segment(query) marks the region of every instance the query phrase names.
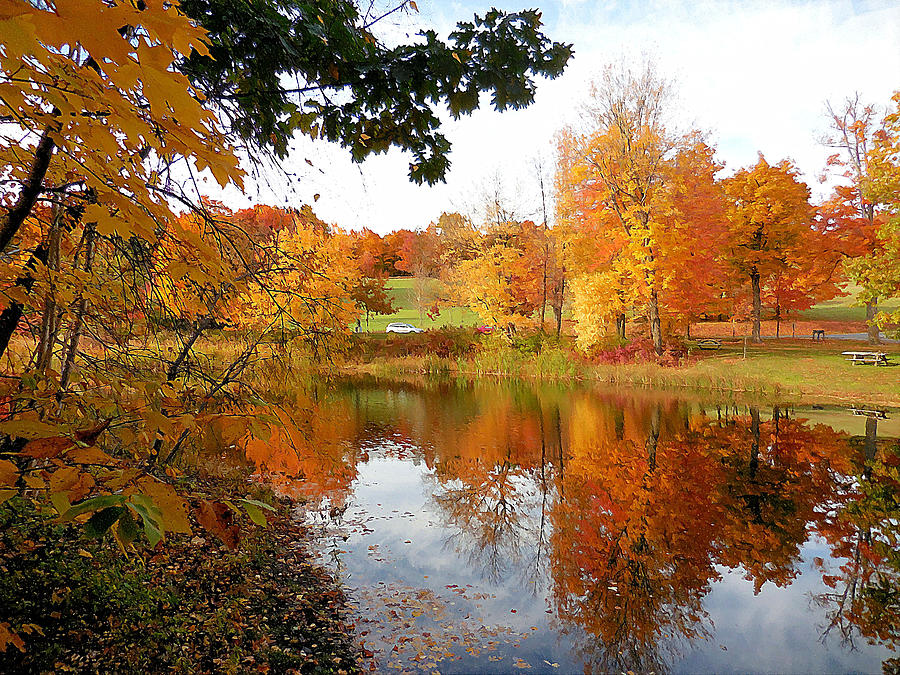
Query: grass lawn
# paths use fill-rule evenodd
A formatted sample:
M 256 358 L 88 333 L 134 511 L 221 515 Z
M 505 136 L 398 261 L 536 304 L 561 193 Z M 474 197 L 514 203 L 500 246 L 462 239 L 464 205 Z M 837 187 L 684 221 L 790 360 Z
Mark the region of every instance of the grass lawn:
M 484 323 L 475 313 L 464 307 L 441 308 L 439 316 L 434 319 L 429 318 L 425 312 L 420 316 L 415 303 L 415 279 L 408 277 L 394 277 L 387 280 L 387 286 L 398 311 L 390 315 L 372 315 L 367 329 L 363 324 L 363 332 L 382 333 L 389 322 L 406 322 L 425 329 L 446 326 L 475 326 Z M 792 328 L 792 323 L 796 323 L 797 335 L 809 336 L 811 323 L 817 325 L 822 322 L 839 322 L 846 325 L 828 327 L 830 332 L 856 332 L 865 331 L 865 306 L 855 304 L 859 287 L 853 284 L 846 284 L 847 295 L 820 303 L 790 319 L 783 321 L 781 327 L 782 335 L 790 336 Z M 729 323 L 696 323 L 691 329 L 700 337 L 730 335 L 732 327 Z M 429 287 L 426 292 L 432 297 L 438 297 L 443 289 L 440 280 L 428 280 Z M 900 310 L 900 299 L 894 298 L 879 305 L 879 310 L 892 311 Z M 775 335 L 774 321 L 764 321 L 763 334 Z M 749 323 L 737 324 L 737 334 L 749 333 Z M 564 315 L 570 319 L 568 309 Z
M 850 283 L 845 286 L 848 295 L 821 302 L 808 310 L 799 313 L 798 319 L 802 321 L 841 321 L 866 322 L 866 309 L 864 305 L 856 305 L 856 299 L 859 289 L 857 285 Z M 879 305 L 879 310 L 893 312 L 900 309 L 900 299 L 894 298 Z
M 364 317 L 361 325 L 364 332 L 383 333 L 388 324 L 394 322 L 404 322 L 425 329 L 447 326 L 475 326 L 484 323 L 478 316 L 466 308 L 461 307 L 441 308 L 438 316 L 432 320 L 425 312 L 420 316 L 415 301 L 415 280 L 408 277 L 389 278 L 386 285 L 399 311 L 389 315 L 371 315 L 367 328 Z M 427 292 L 430 297 L 438 297 L 443 289 L 440 280 L 427 280 L 428 285 Z
M 900 345 L 883 345 L 877 349 L 888 353 L 894 365 L 886 367 L 851 364 L 840 352 L 850 350 L 872 350 L 865 342 L 836 341 L 813 345 L 806 341 L 781 339 L 765 341 L 763 345 L 752 345 L 748 347 L 747 359 L 743 359 L 743 347 L 739 344 L 726 345 L 719 351 L 704 354 L 700 360 L 683 370 L 684 374 L 714 381 L 734 381 L 736 389 L 755 388 L 754 383 L 775 383 L 780 391 L 810 400 L 830 399 L 862 404 L 900 406 Z

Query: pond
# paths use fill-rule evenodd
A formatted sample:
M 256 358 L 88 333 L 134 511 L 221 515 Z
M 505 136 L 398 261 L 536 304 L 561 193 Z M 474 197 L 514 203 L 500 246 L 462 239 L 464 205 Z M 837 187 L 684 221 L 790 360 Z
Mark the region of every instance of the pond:
M 898 667 L 894 645 L 900 634 L 900 452 L 897 413 L 884 420 L 853 416 L 847 409 L 739 406 L 666 393 L 467 381 L 396 383 L 359 380 L 305 390 L 280 414 L 284 427 L 244 448 L 265 479 L 307 501 L 297 514 L 323 530 L 323 557 L 351 591 L 360 636 L 378 671 L 447 672 L 875 672 Z

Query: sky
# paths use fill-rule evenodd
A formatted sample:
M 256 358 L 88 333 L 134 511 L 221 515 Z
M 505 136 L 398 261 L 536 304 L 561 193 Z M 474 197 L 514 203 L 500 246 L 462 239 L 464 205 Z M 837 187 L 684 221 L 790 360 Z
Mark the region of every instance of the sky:
M 418 10 L 382 26 L 387 41 L 414 38 L 416 30 L 433 28 L 445 36 L 459 20 L 469 20 L 494 6 L 507 11 L 537 7 L 543 12 L 544 31 L 552 40 L 573 43 L 575 54 L 564 74 L 554 81 L 539 80 L 535 104 L 524 110 L 499 113 L 487 107 L 455 122 L 445 115 L 444 132 L 453 145 L 446 182 L 435 187 L 419 186 L 407 181 L 409 156 L 396 150 L 355 165 L 342 148 L 302 138 L 295 141 L 290 158 L 258 180 L 251 180 L 244 196 L 231 191 L 222 198 L 235 209 L 255 203 L 289 206 L 310 202 L 321 219 L 349 230 L 367 227 L 382 234 L 401 228 L 423 228 L 445 211 L 458 211 L 478 218 L 486 195 L 498 184 L 516 216 L 540 220 L 537 162 L 541 163 L 546 177 L 552 176 L 555 132 L 578 119 L 578 109 L 606 64 L 624 62 L 639 67 L 645 58 L 654 61 L 657 72 L 675 86 L 674 115 L 679 127 L 704 130 L 728 173 L 756 162 L 759 151 L 773 164 L 786 158 L 793 161 L 817 198 L 823 197 L 829 188 L 818 180 L 830 151 L 819 142 L 827 129 L 826 100 L 836 106 L 857 92 L 861 101 L 885 107 L 900 84 L 900 3 L 896 0 L 741 1 L 681 0 L 600 1 L 580 0 L 509 2 L 502 0 L 417 0 Z

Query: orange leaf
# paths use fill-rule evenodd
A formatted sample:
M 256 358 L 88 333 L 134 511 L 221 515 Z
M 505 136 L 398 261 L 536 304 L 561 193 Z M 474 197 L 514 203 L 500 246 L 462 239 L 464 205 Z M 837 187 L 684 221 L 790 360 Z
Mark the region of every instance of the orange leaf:
M 56 457 L 76 445 L 71 439 L 64 437 L 52 437 L 32 440 L 25 444 L 21 452 L 22 455 L 34 458 L 47 458 Z
M 84 473 L 73 467 L 62 467 L 51 475 L 49 481 L 49 485 L 51 492 L 56 493 L 62 492 L 67 494 L 70 501 L 79 501 L 89 494 L 95 483 L 94 479 L 90 474 Z
M 99 436 L 110 424 L 111 420 L 107 420 L 92 428 L 84 430 L 80 430 L 75 433 L 75 438 L 79 441 L 88 445 L 93 445 Z
M 78 464 L 102 465 L 107 466 L 115 464 L 116 460 L 106 453 L 96 448 L 92 448 L 76 447 L 66 453 L 66 459 Z
M 19 473 L 18 467 L 14 463 L 7 460 L 0 460 L 0 486 L 14 486 L 18 479 Z
M 179 496 L 173 486 L 148 476 L 138 481 L 137 491 L 151 498 L 162 513 L 163 530 L 176 533 L 188 533 L 192 531 L 188 517 L 186 500 Z
M 25 652 L 24 642 L 20 636 L 13 630 L 8 622 L 2 622 L 0 625 L 0 652 L 6 652 L 8 645 L 12 644 L 18 648 L 21 652 Z
M 239 539 L 239 529 L 234 520 L 234 513 L 224 504 L 202 500 L 198 508 L 193 511 L 198 521 L 207 531 L 216 536 L 230 549 L 236 549 Z

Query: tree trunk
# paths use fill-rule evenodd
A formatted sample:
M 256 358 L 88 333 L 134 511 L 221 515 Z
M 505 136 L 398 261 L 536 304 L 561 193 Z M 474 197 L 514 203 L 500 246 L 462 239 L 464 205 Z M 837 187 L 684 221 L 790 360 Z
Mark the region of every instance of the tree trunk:
M 658 356 L 662 354 L 663 349 L 659 311 L 658 297 L 657 290 L 653 288 L 650 295 L 649 311 L 650 329 L 651 338 L 653 343 L 654 351 Z
M 540 317 L 541 334 L 545 334 L 545 318 L 547 299 L 547 254 L 546 251 L 543 263 L 542 286 L 542 295 Z
M 686 323 L 686 339 L 689 340 L 691 339 L 691 323 L 689 319 Z
M 556 320 L 556 336 L 558 340 L 561 335 L 562 317 L 564 301 L 564 295 L 566 283 L 565 280 L 565 271 L 563 268 L 561 275 L 557 292 L 555 294 L 555 300 L 552 306 Z
M 621 313 L 616 316 L 616 330 L 617 336 L 620 340 L 624 341 L 626 338 L 626 317 L 624 313 Z
M 874 297 L 872 300 L 866 303 L 866 312 L 868 339 L 868 344 L 873 345 L 881 344 L 879 333 L 879 328 L 874 320 L 877 313 L 878 299 Z
M 17 302 L 12 302 L 0 315 L 0 357 L 4 356 L 10 340 L 18 325 L 23 313 L 23 305 Z M 42 243 L 33 252 L 26 267 L 24 276 L 18 279 L 15 285 L 29 293 L 35 280 L 31 272 L 37 262 L 46 264 L 49 248 L 47 243 Z
M 752 293 L 752 342 L 757 343 L 762 342 L 760 321 L 761 311 L 761 298 L 760 275 L 756 267 L 752 267 L 750 274 Z
M 776 339 L 780 339 L 780 323 L 781 319 L 780 302 L 776 301 L 775 315 L 776 325 Z
M 86 307 L 86 300 L 82 294 L 77 303 L 75 315 L 75 321 L 70 334 L 64 356 L 60 379 L 60 390 L 66 390 L 74 361 L 76 356 L 83 327 L 83 320 Z M 84 235 L 85 243 L 85 260 L 84 269 L 88 274 L 91 270 L 94 250 L 95 230 L 94 225 L 90 224 L 86 227 Z
M 65 212 L 62 206 L 54 205 L 48 241 L 48 253 L 47 268 L 51 271 L 50 282 L 45 297 L 39 337 L 36 354 L 36 369 L 40 372 L 46 372 L 51 366 L 54 348 L 58 334 L 60 314 L 56 300 L 55 276 L 59 269 L 60 255 L 61 221 Z
M 28 178 L 23 185 L 17 201 L 0 221 L 0 252 L 5 252 L 11 241 L 32 210 L 43 187 L 43 181 L 46 174 L 56 146 L 52 134 L 58 130 L 58 124 L 56 129 L 51 129 L 49 125 L 44 131 L 36 148 L 33 162 Z M 59 110 L 54 107 L 53 114 L 58 116 Z

